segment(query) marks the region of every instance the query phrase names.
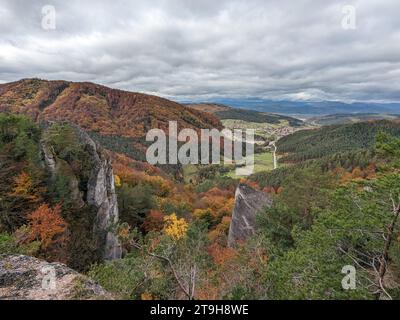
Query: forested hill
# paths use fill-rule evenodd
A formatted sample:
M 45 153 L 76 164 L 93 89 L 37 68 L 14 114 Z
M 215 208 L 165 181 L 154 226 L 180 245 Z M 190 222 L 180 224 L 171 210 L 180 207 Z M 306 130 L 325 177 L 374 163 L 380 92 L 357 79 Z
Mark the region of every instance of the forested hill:
M 187 106 L 193 109 L 211 113 L 218 117 L 218 118 L 222 120 L 231 119 L 236 120 L 240 120 L 257 123 L 279 124 L 283 121 L 286 121 L 290 126 L 297 127 L 303 125 L 303 121 L 292 117 L 283 115 L 263 112 L 252 110 L 233 108 L 225 105 L 217 104 L 203 103 L 198 104 L 188 104 Z
M 344 152 L 371 148 L 375 143 L 376 134 L 380 131 L 384 131 L 396 136 L 400 136 L 400 121 L 391 121 L 383 120 L 381 121 L 366 122 L 360 123 L 343 125 L 327 126 L 313 130 L 302 130 L 281 139 L 277 144 L 279 153 L 283 155 L 280 162 L 298 162 L 311 159 L 317 159 L 326 156 L 332 155 L 339 152 Z
M 25 79 L 11 83 L 0 84 L 0 112 L 28 115 L 35 120 L 58 121 L 69 121 L 88 131 L 93 131 L 103 135 L 115 135 L 127 137 L 143 137 L 149 129 L 156 128 L 167 129 L 169 121 L 177 121 L 180 128 L 221 128 L 220 121 L 211 114 L 192 109 L 175 102 L 158 97 L 144 94 L 119 90 L 88 82 L 49 81 L 37 79 Z
M 251 122 L 259 123 L 263 123 L 278 124 L 282 121 L 287 121 L 290 126 L 297 127 L 301 126 L 304 122 L 302 120 L 287 116 L 269 113 L 264 113 L 256 111 L 250 110 L 237 109 L 233 109 L 219 111 L 214 114 L 221 119 L 228 119 L 243 120 Z

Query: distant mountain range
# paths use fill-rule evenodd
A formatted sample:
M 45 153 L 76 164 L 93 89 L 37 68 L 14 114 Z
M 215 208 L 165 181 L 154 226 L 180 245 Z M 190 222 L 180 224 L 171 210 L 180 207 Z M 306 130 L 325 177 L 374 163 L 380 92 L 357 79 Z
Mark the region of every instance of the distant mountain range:
M 393 114 L 400 114 L 400 103 L 364 103 L 360 102 L 354 103 L 347 103 L 335 101 L 312 102 L 292 101 L 275 101 L 259 99 L 215 99 L 213 103 L 228 105 L 236 108 L 256 110 L 256 111 L 281 114 L 294 116 L 307 117 L 320 115 L 341 114 L 366 113 Z
M 307 119 L 307 122 L 310 123 L 320 125 L 327 125 L 348 124 L 368 121 L 381 120 L 400 120 L 400 114 L 390 114 L 368 113 L 354 113 L 352 114 L 342 114 L 326 115 L 318 116 Z

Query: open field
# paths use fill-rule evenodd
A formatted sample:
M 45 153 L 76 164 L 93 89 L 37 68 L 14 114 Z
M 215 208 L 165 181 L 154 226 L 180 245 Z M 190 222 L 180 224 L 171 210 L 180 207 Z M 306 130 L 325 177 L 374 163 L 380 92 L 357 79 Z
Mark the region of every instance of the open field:
M 263 153 L 255 154 L 254 157 L 254 165 L 255 163 L 254 169 L 254 173 L 269 171 L 273 170 L 273 154 L 270 152 L 265 152 Z M 239 178 L 236 174 L 235 170 L 231 170 L 225 175 L 232 178 Z
M 273 154 L 270 152 L 265 152 L 263 153 L 259 153 L 254 155 L 254 162 L 255 166 L 254 169 L 254 173 L 264 172 L 273 170 Z M 183 165 L 183 171 L 184 179 L 185 183 L 192 183 L 198 180 L 198 171 L 199 166 L 195 165 Z M 241 178 L 238 176 L 236 176 L 236 172 L 234 168 L 228 172 L 223 175 L 231 178 Z

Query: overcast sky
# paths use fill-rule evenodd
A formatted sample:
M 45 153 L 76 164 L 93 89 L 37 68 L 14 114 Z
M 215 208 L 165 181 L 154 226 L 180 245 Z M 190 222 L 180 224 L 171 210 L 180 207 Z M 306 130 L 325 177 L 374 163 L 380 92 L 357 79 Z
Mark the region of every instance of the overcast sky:
M 7 82 L 29 77 L 97 82 L 115 88 L 151 93 L 179 100 L 205 100 L 215 98 L 236 98 L 253 97 L 282 100 L 400 101 L 400 0 L 313 0 L 279 1 L 257 0 L 182 0 L 78 1 L 0 0 L 0 82 Z M 53 5 L 56 11 L 56 29 L 42 28 L 43 5 Z M 342 25 L 345 14 L 341 11 L 346 4 L 356 7 L 356 29 L 345 29 Z

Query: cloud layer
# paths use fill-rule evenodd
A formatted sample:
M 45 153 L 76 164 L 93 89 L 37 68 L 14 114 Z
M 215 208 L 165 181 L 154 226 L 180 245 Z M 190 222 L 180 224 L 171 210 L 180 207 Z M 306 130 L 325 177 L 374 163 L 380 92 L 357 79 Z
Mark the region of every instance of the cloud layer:
M 351 0 L 337 1 L 299 0 L 295 1 L 237 0 L 202 0 L 102 1 L 0 0 L 0 82 L 6 82 L 28 77 L 96 82 L 116 88 L 151 93 L 179 100 L 209 100 L 215 98 L 244 98 L 255 97 L 267 99 L 364 101 L 400 101 L 400 0 Z M 44 30 L 41 25 L 43 5 L 53 5 L 56 10 L 56 30 Z M 356 9 L 357 27 L 354 31 L 342 28 L 343 5 L 353 5 Z

